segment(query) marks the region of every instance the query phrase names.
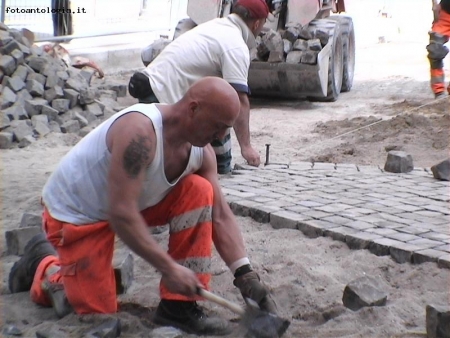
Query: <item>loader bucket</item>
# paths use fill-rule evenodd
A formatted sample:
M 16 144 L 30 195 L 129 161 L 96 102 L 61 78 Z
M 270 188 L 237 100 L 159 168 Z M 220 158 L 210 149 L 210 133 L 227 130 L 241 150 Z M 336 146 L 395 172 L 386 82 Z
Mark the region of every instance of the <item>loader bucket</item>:
M 277 63 L 272 63 L 257 61 L 251 62 L 248 81 L 252 96 L 259 97 L 276 97 L 290 99 L 296 99 L 308 97 L 327 97 L 328 75 L 328 71 L 332 46 L 329 42 L 319 53 L 317 59 L 317 64 L 313 65 L 298 63 L 300 64 L 292 64 L 283 62 Z

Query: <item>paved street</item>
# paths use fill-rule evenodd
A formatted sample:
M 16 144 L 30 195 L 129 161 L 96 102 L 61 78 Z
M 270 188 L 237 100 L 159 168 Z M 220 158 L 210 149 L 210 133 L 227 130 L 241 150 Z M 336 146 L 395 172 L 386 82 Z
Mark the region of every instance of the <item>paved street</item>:
M 436 180 L 429 169 L 417 168 L 406 174 L 398 174 L 388 173 L 377 167 L 348 164 L 316 163 L 299 162 L 288 165 L 270 165 L 257 169 L 246 166 L 234 171 L 232 176 L 222 176 L 220 181 L 227 199 L 234 213 L 243 216 L 249 216 L 260 222 L 269 222 L 275 228 L 297 228 L 309 237 L 327 236 L 346 243 L 351 249 L 367 249 L 377 255 L 390 255 L 396 262 L 403 263 L 407 262 L 418 264 L 428 261 L 436 262 L 441 268 L 450 268 L 450 182 Z

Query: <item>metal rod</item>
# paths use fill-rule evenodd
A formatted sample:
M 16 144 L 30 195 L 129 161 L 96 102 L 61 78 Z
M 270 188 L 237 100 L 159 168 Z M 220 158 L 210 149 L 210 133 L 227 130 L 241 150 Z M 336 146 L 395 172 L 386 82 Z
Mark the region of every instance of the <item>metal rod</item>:
M 266 160 L 264 165 L 268 165 L 269 163 L 269 152 L 270 144 L 265 144 L 266 148 Z
M 142 33 L 158 31 L 164 31 L 171 30 L 166 27 L 162 28 L 158 28 L 146 30 L 135 30 L 129 31 L 111 32 L 95 34 L 75 35 L 65 35 L 53 37 L 54 36 L 48 37 L 44 37 L 36 39 L 35 42 L 46 42 L 77 39 L 84 38 L 99 37 L 103 36 L 118 35 L 127 34 Z M 4 1 L 6 0 L 1 0 Z
M 0 22 L 4 23 L 5 19 L 6 4 L 6 0 L 1 0 L 1 5 L 0 18 Z

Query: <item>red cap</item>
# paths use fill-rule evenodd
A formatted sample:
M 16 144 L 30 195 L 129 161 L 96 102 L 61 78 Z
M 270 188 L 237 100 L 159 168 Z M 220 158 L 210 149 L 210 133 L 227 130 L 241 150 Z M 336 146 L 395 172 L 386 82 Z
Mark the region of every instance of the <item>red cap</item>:
M 235 6 L 239 5 L 247 9 L 250 13 L 252 18 L 254 19 L 258 19 L 267 18 L 269 14 L 269 8 L 265 0 L 238 0 L 235 4 Z

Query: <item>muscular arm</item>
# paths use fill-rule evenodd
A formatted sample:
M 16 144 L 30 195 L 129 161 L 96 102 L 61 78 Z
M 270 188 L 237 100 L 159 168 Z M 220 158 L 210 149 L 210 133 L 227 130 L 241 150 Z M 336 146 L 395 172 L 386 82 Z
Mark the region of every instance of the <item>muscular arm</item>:
M 233 127 L 235 131 L 237 139 L 241 148 L 242 155 L 247 161 L 251 165 L 256 166 L 260 166 L 260 157 L 257 151 L 252 148 L 250 140 L 249 119 L 250 121 L 250 105 L 247 93 L 239 92 L 238 93 L 241 105 L 240 113 Z
M 164 278 L 169 279 L 168 288 L 173 284 L 172 291 L 189 295 L 194 294 L 198 282 L 193 272 L 177 264 L 159 245 L 151 235 L 139 209 L 138 200 L 144 181 L 146 169 L 154 158 L 156 146 L 156 136 L 151 121 L 141 113 L 129 113 L 117 120 L 108 131 L 107 140 L 108 147 L 111 153 L 111 161 L 108 178 L 109 211 L 111 227 L 127 246 L 161 272 Z M 185 283 L 178 283 L 178 279 L 182 279 Z
M 197 173 L 208 180 L 212 185 L 214 193 L 214 197 L 212 214 L 213 226 L 213 241 L 219 254 L 226 264 L 229 266 L 236 261 L 247 256 L 244 243 L 243 237 L 239 226 L 234 215 L 229 207 L 221 190 L 217 175 L 215 155 L 213 150 L 209 144 L 204 150 L 204 159 L 202 167 Z

